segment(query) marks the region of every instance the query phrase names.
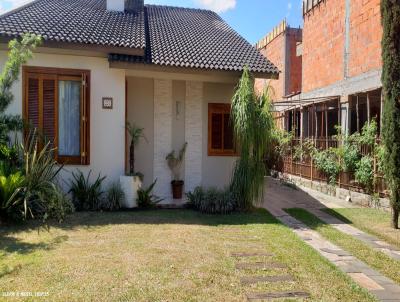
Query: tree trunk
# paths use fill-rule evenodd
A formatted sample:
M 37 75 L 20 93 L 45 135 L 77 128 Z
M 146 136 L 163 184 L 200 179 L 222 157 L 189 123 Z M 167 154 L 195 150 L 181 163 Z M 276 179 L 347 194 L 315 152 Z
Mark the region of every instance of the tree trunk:
M 392 221 L 392 225 L 394 229 L 399 229 L 399 210 L 397 209 L 393 209 Z
M 130 175 L 133 175 L 134 173 L 134 159 L 135 161 L 134 155 L 135 157 L 134 150 L 134 145 L 133 140 L 130 145 Z

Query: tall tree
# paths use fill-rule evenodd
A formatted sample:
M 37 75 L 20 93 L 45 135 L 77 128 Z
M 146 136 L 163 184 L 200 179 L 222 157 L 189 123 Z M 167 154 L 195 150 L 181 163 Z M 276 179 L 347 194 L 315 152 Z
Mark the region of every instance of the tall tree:
M 393 211 L 392 224 L 394 228 L 398 229 L 399 225 L 400 199 L 400 1 L 396 0 L 381 0 L 381 9 L 383 30 L 382 47 L 383 71 L 382 79 L 384 95 L 384 110 L 382 136 L 386 154 L 384 165 L 384 174 L 390 190 L 391 207 Z
M 262 95 L 256 95 L 254 88 L 254 80 L 246 67 L 232 100 L 231 119 L 233 125 L 237 148 L 241 157 L 237 161 L 235 166 L 231 183 L 231 189 L 235 194 L 241 208 L 246 210 L 252 207 L 254 203 L 260 203 L 263 197 L 265 176 L 266 172 L 265 163 L 265 157 L 270 146 L 273 124 L 273 119 L 269 94 L 269 88 L 265 90 Z
M 19 77 L 21 66 L 27 62 L 32 56 L 32 52 L 41 42 L 41 37 L 33 34 L 25 34 L 20 40 L 16 39 L 10 41 L 9 44 L 8 58 L 0 75 L 0 143 L 4 143 L 7 142 L 9 132 L 19 130 L 22 128 L 22 121 L 20 116 L 11 115 L 5 114 L 6 110 L 14 98 L 11 90 L 13 84 Z

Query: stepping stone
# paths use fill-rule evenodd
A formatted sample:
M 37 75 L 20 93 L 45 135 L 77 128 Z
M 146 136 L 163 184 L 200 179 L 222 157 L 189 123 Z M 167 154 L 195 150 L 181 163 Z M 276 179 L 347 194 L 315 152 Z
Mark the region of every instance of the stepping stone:
M 379 290 L 383 290 L 385 289 L 376 282 L 363 273 L 349 273 L 348 275 L 362 287 L 370 291 Z
M 251 252 L 247 253 L 245 252 L 243 253 L 233 253 L 232 252 L 231 257 L 247 257 L 262 256 L 269 257 L 274 255 L 270 253 L 263 253 Z
M 263 276 L 245 277 L 241 278 L 241 283 L 247 285 L 259 283 L 264 282 L 279 282 L 290 281 L 294 281 L 293 277 L 292 277 L 288 275 L 284 275 L 280 276 Z
M 345 251 L 341 250 L 336 250 L 324 248 L 322 248 L 321 251 L 331 254 L 334 254 L 338 256 L 351 256 L 351 254 Z
M 291 298 L 309 298 L 310 296 L 311 295 L 307 293 L 298 291 L 300 292 L 285 292 L 265 293 L 250 293 L 246 294 L 248 301 L 256 300 L 269 299 Z
M 283 268 L 287 268 L 287 266 L 279 263 L 272 262 L 268 263 L 260 262 L 257 262 L 253 263 L 240 263 L 236 264 L 236 269 L 270 269 Z

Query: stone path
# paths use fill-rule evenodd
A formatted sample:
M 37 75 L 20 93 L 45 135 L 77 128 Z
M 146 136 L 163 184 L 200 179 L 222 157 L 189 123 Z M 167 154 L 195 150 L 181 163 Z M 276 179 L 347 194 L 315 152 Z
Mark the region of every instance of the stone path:
M 260 270 L 264 271 L 269 270 L 285 269 L 288 267 L 283 264 L 270 261 L 266 262 L 257 261 L 249 262 L 241 262 L 243 259 L 247 259 L 250 257 L 272 257 L 273 254 L 266 252 L 237 252 L 231 253 L 231 257 L 238 259 L 239 263 L 236 263 L 236 269 L 246 271 L 251 270 L 255 271 Z M 310 296 L 307 292 L 299 291 L 285 291 L 283 292 L 269 292 L 247 293 L 246 297 L 248 301 L 261 301 L 286 298 L 309 298 Z M 294 278 L 291 276 L 286 274 L 284 275 L 266 276 L 262 275 L 256 276 L 245 276 L 240 279 L 242 285 L 246 286 L 261 283 L 295 282 Z
M 293 229 L 293 231 L 309 245 L 319 252 L 323 256 L 352 278 L 358 284 L 377 297 L 380 301 L 389 302 L 400 301 L 400 287 L 392 280 L 384 276 L 371 268 L 366 264 L 355 257 L 348 252 L 330 242 L 304 224 L 287 214 L 283 209 L 288 208 L 304 208 L 314 213 L 318 210 L 321 217 L 333 222 L 333 217 L 319 210 L 325 206 L 318 200 L 299 190 L 294 190 L 269 180 L 268 187 L 268 193 L 265 200 L 264 207 L 273 215 L 283 223 Z M 341 228 L 349 233 L 357 234 L 367 241 L 377 243 L 372 238 L 351 226 L 339 221 L 335 218 L 333 225 L 338 224 Z M 394 252 L 390 249 L 390 253 Z
M 396 260 L 400 261 L 400 250 L 376 237 L 370 235 L 350 225 L 345 223 L 339 219 L 328 214 L 324 212 L 319 209 L 311 208 L 305 208 L 324 222 L 330 225 L 336 229 L 346 234 L 350 235 L 363 242 L 375 250 L 380 251 L 391 257 Z

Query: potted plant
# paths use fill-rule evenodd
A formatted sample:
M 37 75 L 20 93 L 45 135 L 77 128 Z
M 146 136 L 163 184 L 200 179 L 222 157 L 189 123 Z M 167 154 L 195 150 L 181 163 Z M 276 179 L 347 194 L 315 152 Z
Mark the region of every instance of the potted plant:
M 185 143 L 179 153 L 177 157 L 175 155 L 175 151 L 173 151 L 169 154 L 168 154 L 166 158 L 169 168 L 170 168 L 173 175 L 173 180 L 171 183 L 172 187 L 173 197 L 175 199 L 182 199 L 184 182 L 181 178 L 181 169 L 183 161 L 186 151 L 187 147 L 187 143 Z
M 143 133 L 144 129 L 137 126 L 128 122 L 126 125 L 126 130 L 129 135 L 131 140 L 130 144 L 129 161 L 129 174 L 120 177 L 120 183 L 125 196 L 123 205 L 121 206 L 124 208 L 133 208 L 137 207 L 137 192 L 142 186 L 143 174 L 139 172 L 135 171 L 135 147 L 137 146 L 141 139 L 146 139 Z

